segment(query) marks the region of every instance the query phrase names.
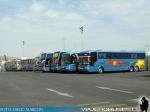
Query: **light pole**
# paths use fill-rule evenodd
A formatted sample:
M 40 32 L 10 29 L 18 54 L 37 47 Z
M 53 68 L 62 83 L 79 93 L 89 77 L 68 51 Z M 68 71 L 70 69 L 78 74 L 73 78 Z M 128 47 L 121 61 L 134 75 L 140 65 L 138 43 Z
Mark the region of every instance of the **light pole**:
M 22 58 L 24 58 L 24 57 L 25 47 L 24 49 L 25 45 L 25 41 L 23 39 L 22 44 Z
M 65 43 L 66 39 L 67 38 L 63 37 L 62 38 L 63 49 L 65 52 Z
M 82 26 L 80 27 L 81 35 L 81 50 L 85 49 L 84 48 L 84 42 L 83 35 L 84 27 Z

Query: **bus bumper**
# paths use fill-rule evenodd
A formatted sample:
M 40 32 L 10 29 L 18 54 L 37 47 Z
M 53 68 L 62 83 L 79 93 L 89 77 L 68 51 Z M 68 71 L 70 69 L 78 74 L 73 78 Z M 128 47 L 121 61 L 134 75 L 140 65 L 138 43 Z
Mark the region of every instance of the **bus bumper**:
M 79 72 L 89 72 L 90 73 L 97 72 L 96 68 L 92 66 L 88 65 L 86 66 L 79 66 L 78 69 Z
M 77 67 L 74 65 L 65 65 L 67 66 L 62 66 L 61 69 L 61 71 L 66 72 L 76 72 L 77 71 Z
M 78 69 L 79 72 L 89 72 L 87 68 L 87 66 L 79 66 Z

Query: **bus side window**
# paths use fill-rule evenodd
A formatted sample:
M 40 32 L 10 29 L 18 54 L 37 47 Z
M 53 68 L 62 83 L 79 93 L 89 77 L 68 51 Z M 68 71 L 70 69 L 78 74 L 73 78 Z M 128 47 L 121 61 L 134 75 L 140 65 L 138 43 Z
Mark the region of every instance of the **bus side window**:
M 105 53 L 100 52 L 98 55 L 98 58 L 101 59 L 106 59 L 107 58 L 107 54 Z
M 136 53 L 132 54 L 131 55 L 131 59 L 137 59 L 138 57 Z
M 103 54 L 102 53 L 98 53 L 98 58 L 100 58 L 100 60 L 103 56 Z
M 138 59 L 145 59 L 145 53 L 139 53 L 138 55 Z

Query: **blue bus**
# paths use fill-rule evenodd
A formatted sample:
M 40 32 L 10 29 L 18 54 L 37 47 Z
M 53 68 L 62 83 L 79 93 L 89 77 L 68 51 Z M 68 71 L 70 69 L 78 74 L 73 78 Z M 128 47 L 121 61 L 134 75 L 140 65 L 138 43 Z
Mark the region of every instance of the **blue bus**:
M 136 51 L 132 52 L 120 51 L 116 52 L 97 50 L 92 50 L 94 51 L 90 51 L 80 52 L 79 54 L 78 67 L 78 71 L 81 72 L 96 72 L 103 73 L 109 71 L 132 71 L 130 72 L 136 71 L 136 72 L 140 70 L 144 69 L 145 65 L 145 52 L 143 51 Z
M 62 54 L 66 52 L 62 52 L 58 51 L 59 52 L 54 52 L 52 61 L 51 66 L 51 70 L 54 72 L 60 72 L 61 70 L 61 62 Z
M 78 56 L 78 52 L 71 51 L 69 52 L 62 53 L 61 62 L 61 71 L 64 72 L 76 72 L 77 70 L 77 64 Z
M 42 53 L 40 59 L 41 66 L 41 70 L 44 72 L 50 72 L 51 70 L 51 64 L 53 57 L 53 53 Z

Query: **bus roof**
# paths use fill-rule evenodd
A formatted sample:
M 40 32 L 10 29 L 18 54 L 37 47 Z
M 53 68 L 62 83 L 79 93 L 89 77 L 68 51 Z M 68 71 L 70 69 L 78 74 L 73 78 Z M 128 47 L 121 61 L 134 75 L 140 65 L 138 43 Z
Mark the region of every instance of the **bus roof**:
M 70 55 L 74 54 L 78 54 L 78 52 L 66 52 L 62 54 L 70 54 Z
M 66 50 L 64 51 L 57 51 L 53 53 L 56 53 L 58 52 L 63 53 L 80 53 L 78 51 L 70 50 Z
M 115 51 L 112 50 L 112 51 L 107 50 L 109 51 L 105 50 L 87 50 L 83 51 L 80 53 L 87 52 L 85 53 L 89 52 L 87 53 L 94 52 L 111 52 L 124 53 L 145 53 L 145 51 L 143 50 L 139 51 L 141 50 L 137 51 L 138 50 L 129 51 L 125 50 Z

